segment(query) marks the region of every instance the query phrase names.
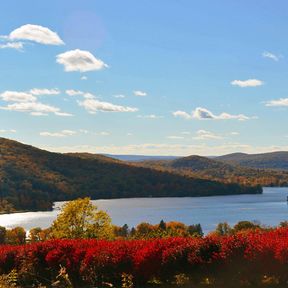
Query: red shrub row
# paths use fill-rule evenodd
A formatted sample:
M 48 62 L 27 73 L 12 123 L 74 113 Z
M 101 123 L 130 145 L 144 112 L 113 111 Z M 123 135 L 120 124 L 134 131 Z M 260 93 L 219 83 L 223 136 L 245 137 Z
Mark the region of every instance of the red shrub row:
M 119 284 L 123 273 L 132 274 L 135 283 L 144 283 L 153 278 L 157 278 L 165 282 L 172 281 L 176 274 L 184 273 L 196 282 L 204 278 L 208 278 L 220 283 L 237 281 L 243 283 L 255 283 L 260 281 L 264 276 L 277 278 L 281 282 L 288 282 L 288 228 L 281 228 L 266 232 L 257 231 L 222 237 L 214 236 L 208 236 L 204 238 L 174 238 L 146 240 L 118 240 L 114 241 L 94 240 L 54 240 L 19 246 L 0 246 L 0 274 L 5 274 L 13 269 L 17 270 L 21 281 L 28 286 L 35 280 L 46 285 L 55 278 L 61 266 L 66 268 L 71 280 L 77 287 L 95 285 L 105 282 Z

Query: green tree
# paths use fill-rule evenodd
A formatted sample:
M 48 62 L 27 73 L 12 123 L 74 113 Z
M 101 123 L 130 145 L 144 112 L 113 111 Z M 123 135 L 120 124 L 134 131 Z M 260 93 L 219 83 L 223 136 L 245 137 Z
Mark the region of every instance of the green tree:
M 187 229 L 187 232 L 188 230 L 189 235 L 199 237 L 203 237 L 204 234 L 200 223 L 199 224 L 189 225 Z
M 166 224 L 163 219 L 162 219 L 159 224 L 159 229 L 164 230 L 166 230 Z
M 143 222 L 136 226 L 136 230 L 135 237 L 139 239 L 152 238 L 153 238 L 155 230 L 156 230 L 154 226 L 149 223 Z
M 91 203 L 90 198 L 84 198 L 68 202 L 65 204 L 63 206 L 60 213 L 57 218 L 53 223 L 51 227 L 51 234 L 53 238 L 88 238 L 107 239 L 111 239 L 113 236 L 113 228 L 111 223 L 111 219 L 107 213 L 101 210 L 98 210 L 96 206 Z
M 234 232 L 238 232 L 244 230 L 253 230 L 261 228 L 259 224 L 256 224 L 252 222 L 248 221 L 242 221 L 238 222 L 233 228 Z
M 129 235 L 129 226 L 126 224 L 125 223 L 122 227 L 116 226 L 114 226 L 114 232 L 115 236 L 122 237 L 128 237 Z
M 232 230 L 232 229 L 228 223 L 226 222 L 222 222 L 224 223 L 219 223 L 216 228 L 216 231 L 215 229 L 216 234 L 223 236 L 223 235 L 227 235 L 231 234 Z
M 18 245 L 25 244 L 26 240 L 26 231 L 21 227 L 16 227 L 14 228 L 10 230 L 10 229 L 6 231 L 6 238 L 5 242 L 8 244 Z
M 41 237 L 42 229 L 39 227 L 34 227 L 36 228 L 32 228 L 29 232 L 29 241 L 32 243 L 41 241 Z

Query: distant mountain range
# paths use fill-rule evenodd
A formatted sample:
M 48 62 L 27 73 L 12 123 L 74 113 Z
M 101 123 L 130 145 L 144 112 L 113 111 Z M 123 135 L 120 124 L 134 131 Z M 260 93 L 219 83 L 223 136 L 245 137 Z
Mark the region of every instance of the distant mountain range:
M 104 156 L 105 156 L 116 159 L 129 162 L 133 162 L 148 161 L 168 160 L 173 160 L 181 157 L 177 156 L 157 156 L 139 155 L 120 155 L 108 154 L 104 154 Z
M 269 169 L 288 170 L 288 151 L 280 151 L 278 152 L 274 152 L 257 154 L 235 153 L 225 155 L 221 156 L 213 156 L 203 157 L 195 155 L 185 157 L 177 156 L 157 156 L 135 155 L 119 155 L 107 154 L 108 157 L 125 161 L 132 162 L 155 161 L 169 160 L 178 160 L 185 163 L 191 162 L 191 158 L 197 165 L 198 160 L 202 159 L 201 164 L 202 166 L 204 158 L 211 159 L 220 161 L 224 163 L 246 167 L 264 169 Z M 210 161 L 205 164 L 214 163 Z M 175 163 L 177 166 L 177 161 Z M 218 163 L 216 166 L 220 164 Z
M 86 153 L 74 153 L 64 154 L 48 152 L 37 148 L 0 137 L 0 212 L 5 210 L 6 201 L 18 210 L 44 210 L 51 209 L 53 201 L 69 200 L 87 196 L 93 199 L 99 199 L 139 197 L 169 197 L 200 196 L 257 193 L 261 193 L 261 188 L 234 184 L 222 183 L 218 181 L 204 179 L 167 170 L 150 167 L 138 166 L 102 155 L 98 155 Z

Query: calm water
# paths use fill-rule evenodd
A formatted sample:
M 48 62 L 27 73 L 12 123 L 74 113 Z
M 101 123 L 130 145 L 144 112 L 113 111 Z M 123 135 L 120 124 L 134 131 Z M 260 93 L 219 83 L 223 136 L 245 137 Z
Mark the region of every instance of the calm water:
M 112 218 L 113 223 L 117 225 L 122 225 L 126 223 L 131 227 L 141 222 L 159 223 L 162 218 L 165 221 L 179 221 L 188 224 L 192 224 L 201 223 L 203 230 L 206 232 L 214 230 L 217 224 L 225 221 L 232 225 L 241 220 L 258 221 L 266 225 L 276 225 L 280 222 L 288 219 L 288 207 L 286 199 L 288 195 L 288 188 L 264 188 L 264 193 L 261 195 L 246 195 L 186 198 L 141 198 L 125 199 L 99 200 L 93 201 L 99 208 L 108 212 Z M 17 226 L 21 226 L 28 230 L 34 227 L 39 227 L 46 228 L 53 222 L 60 210 L 56 209 L 51 212 L 35 212 L 19 213 L 0 215 L 0 226 L 5 226 L 9 228 Z M 61 201 L 54 204 L 56 208 L 62 206 Z

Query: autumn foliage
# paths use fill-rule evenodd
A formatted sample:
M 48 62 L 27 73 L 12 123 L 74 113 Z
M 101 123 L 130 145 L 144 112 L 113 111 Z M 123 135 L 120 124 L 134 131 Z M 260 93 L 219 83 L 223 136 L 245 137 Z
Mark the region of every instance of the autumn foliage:
M 111 283 L 116 287 L 120 285 L 123 275 L 130 275 L 136 287 L 142 287 L 153 279 L 166 284 L 172 283 L 178 275 L 186 275 L 193 284 L 203 283 L 204 279 L 218 285 L 238 283 L 245 285 L 257 285 L 269 280 L 275 283 L 286 283 L 288 279 L 288 228 L 279 228 L 269 231 L 257 231 L 243 232 L 229 236 L 219 236 L 213 235 L 202 238 L 188 237 L 170 238 L 146 240 L 117 240 L 113 241 L 101 240 L 53 240 L 31 244 L 16 246 L 0 245 L 0 274 L 6 274 L 15 268 L 18 274 L 19 281 L 22 286 L 32 287 L 35 283 L 48 285 L 56 278 L 61 267 L 65 267 L 71 281 L 77 287 L 98 287 L 105 283 Z

